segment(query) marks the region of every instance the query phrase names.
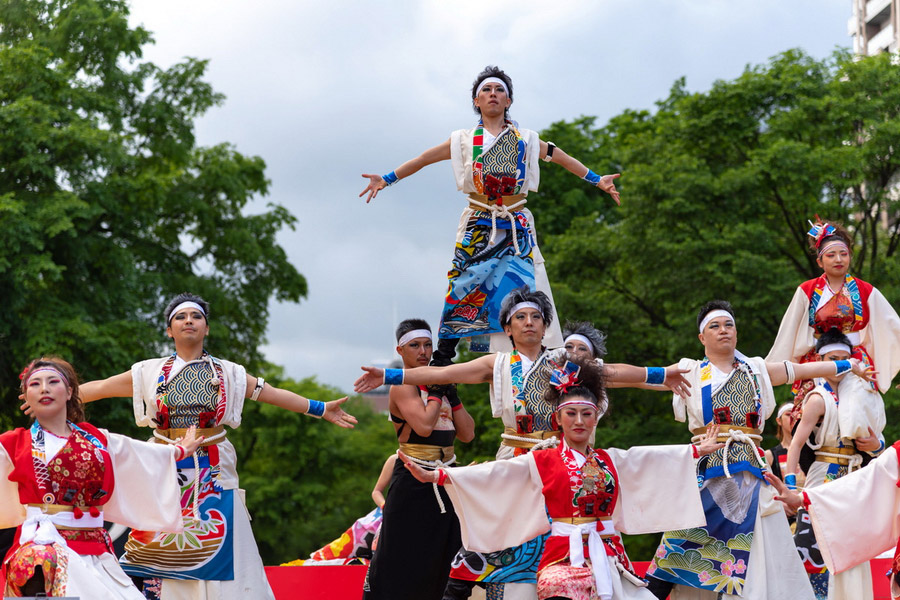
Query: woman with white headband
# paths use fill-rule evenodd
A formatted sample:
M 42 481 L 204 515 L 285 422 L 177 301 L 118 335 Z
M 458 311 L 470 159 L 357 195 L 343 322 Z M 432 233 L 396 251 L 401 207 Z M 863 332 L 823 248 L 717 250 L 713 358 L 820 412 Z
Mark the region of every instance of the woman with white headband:
M 357 420 L 342 410 L 343 399 L 322 403 L 267 384 L 263 378 L 250 375 L 243 366 L 210 355 L 203 347 L 209 328 L 209 304 L 194 294 L 184 293 L 174 297 L 164 312 L 167 335 L 174 340 L 175 350 L 171 355 L 135 363 L 129 371 L 81 386 L 84 402 L 113 397 L 132 397 L 136 424 L 154 428 L 154 440 L 160 444 L 172 444 L 189 426 L 197 426 L 205 439 L 195 458 L 178 462 L 182 493 L 185 533 L 174 536 L 152 531 L 132 531 L 122 561 L 126 573 L 145 580 L 144 590 L 147 596 L 167 600 L 190 600 L 273 599 L 249 522 L 248 512 L 239 489 L 235 449 L 226 436 L 225 427 L 239 427 L 245 399 L 263 402 L 323 419 L 345 428 L 352 428 Z
M 381 190 L 435 162 L 450 160 L 458 189 L 467 195 L 468 205 L 460 218 L 453 261 L 448 276 L 450 281 L 438 334 L 439 341 L 433 364 L 441 366 L 451 363 L 459 338 L 491 334 L 490 351 L 509 351 L 499 318 L 501 300 L 513 289 L 524 285 L 552 296 L 541 253 L 537 245 L 532 214 L 525 206 L 527 193 L 538 190 L 540 160 L 556 163 L 619 200 L 614 181 L 618 174 L 601 177 L 551 143 L 540 140 L 536 132 L 521 128 L 509 118 L 508 110 L 514 100 L 511 79 L 501 69 L 490 65 L 477 76 L 471 90 L 473 108 L 480 118 L 475 127 L 453 132 L 448 140 L 401 165 L 387 175 L 363 174 L 370 182 L 360 195 L 372 200 Z M 555 347 L 563 345 L 558 324 L 554 323 L 553 329 L 548 332 L 548 345 Z M 488 352 L 487 344 L 473 345 L 477 351 Z
M 900 370 L 900 317 L 877 288 L 848 273 L 852 257 L 852 239 L 844 228 L 835 223 L 815 222 L 809 232 L 809 244 L 823 273 L 819 277 L 806 281 L 798 287 L 784 316 L 775 341 L 767 357 L 770 361 L 791 360 L 800 363 L 819 360 L 815 348 L 817 339 L 830 329 L 837 328 L 851 340 L 853 355 L 872 367 L 878 373 L 875 382 L 866 388 L 860 387 L 858 392 L 842 391 L 839 409 L 839 424 L 843 438 L 869 437 L 869 428 L 879 435 L 885 426 L 884 404 L 880 394 L 889 389 L 892 380 Z M 795 383 L 793 389 L 799 403 L 804 394 L 814 387 L 814 382 L 806 380 Z
M 136 441 L 86 424 L 76 372 L 68 362 L 55 357 L 44 357 L 29 364 L 20 374 L 22 394 L 34 420 L 29 428 L 18 428 L 0 435 L 0 527 L 18 527 L 13 546 L 5 556 L 0 571 L 0 591 L 3 597 L 61 596 L 100 600 L 141 600 L 145 598 L 120 568 L 103 520 L 131 527 L 154 528 L 171 532 L 181 531 L 180 490 L 176 480 L 176 461 L 191 456 L 202 442 L 192 427 L 175 445 L 163 446 Z
M 389 497 L 384 507 L 383 519 L 378 545 L 368 571 L 364 587 L 364 600 L 386 599 L 399 600 L 409 599 L 441 600 L 447 581 L 452 560 L 461 543 L 457 517 L 445 492 L 432 485 L 418 482 L 396 461 L 391 479 Z M 425 386 L 391 385 L 389 396 L 389 413 L 395 428 L 400 448 L 410 459 L 428 470 L 455 463 L 454 440 L 469 442 L 474 438 L 474 422 L 458 398 L 452 406 L 447 397 L 440 397 L 430 394 Z M 405 369 L 412 369 L 427 366 L 432 355 L 432 334 L 428 323 L 420 319 L 407 319 L 397 327 L 397 350 Z
M 868 436 L 851 440 L 841 436 L 838 420 L 838 407 L 843 398 L 839 396 L 839 385 L 843 379 L 858 379 L 854 374 L 848 373 L 841 376 L 833 375 L 813 379 L 814 387 L 803 396 L 802 416 L 789 449 L 783 478 L 788 488 L 797 489 L 802 467 L 806 473 L 805 488 L 812 489 L 840 478 L 861 467 L 884 449 L 884 441 L 870 431 Z M 801 509 L 794 538 L 817 597 L 823 600 L 867 600 L 873 597 L 871 572 L 868 561 L 851 569 L 835 575 L 827 571 L 805 510 Z M 849 359 L 852 352 L 851 341 L 836 328 L 822 334 L 817 342 L 816 351 L 822 361 L 837 361 Z
M 654 598 L 636 573 L 622 545 L 621 533 L 635 534 L 695 526 L 704 523 L 702 506 L 696 483 L 696 458 L 717 450 L 715 426 L 695 445 L 633 447 L 628 450 L 591 448 L 589 438 L 606 408 L 602 367 L 590 360 L 575 359 L 554 370 L 545 399 L 556 407 L 556 418 L 562 430 L 562 441 L 557 447 L 538 450 L 512 459 L 475 466 L 425 471 L 401 453 L 405 465 L 418 480 L 445 486 L 459 515 L 464 546 L 473 551 L 492 552 L 550 532 L 538 568 L 537 596 L 540 600 L 562 598 L 574 600 L 622 600 Z M 665 482 L 666 493 L 660 494 L 659 483 Z
M 719 440 L 726 445 L 698 462 L 697 476 L 706 510 L 706 525 L 688 530 L 666 532 L 647 573 L 651 589 L 658 598 L 666 598 L 674 587 L 677 594 L 699 599 L 765 598 L 769 600 L 813 600 L 813 590 L 796 550 L 784 512 L 775 500 L 771 486 L 764 485 L 763 475 L 768 469 L 759 446 L 765 421 L 775 410 L 774 386 L 788 384 L 801 379 L 841 375 L 852 370 L 858 376 L 871 380 L 872 374 L 858 359 L 814 363 L 768 362 L 758 357 L 748 357 L 737 350 L 737 327 L 733 309 L 727 301 L 715 300 L 703 306 L 697 316 L 698 338 L 704 348 L 704 357 L 699 360 L 685 358 L 678 363 L 690 385 L 689 394 L 672 397 L 676 421 L 686 421 L 694 436 L 702 435 L 710 424 L 720 425 Z

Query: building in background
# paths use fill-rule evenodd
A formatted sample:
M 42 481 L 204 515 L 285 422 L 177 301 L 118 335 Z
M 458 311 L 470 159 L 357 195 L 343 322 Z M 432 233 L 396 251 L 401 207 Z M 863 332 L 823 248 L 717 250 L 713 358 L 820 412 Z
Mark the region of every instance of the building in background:
M 853 15 L 848 22 L 848 33 L 853 39 L 853 49 L 855 54 L 863 56 L 868 55 L 873 55 L 886 51 L 896 53 L 900 50 L 900 0 L 852 0 Z

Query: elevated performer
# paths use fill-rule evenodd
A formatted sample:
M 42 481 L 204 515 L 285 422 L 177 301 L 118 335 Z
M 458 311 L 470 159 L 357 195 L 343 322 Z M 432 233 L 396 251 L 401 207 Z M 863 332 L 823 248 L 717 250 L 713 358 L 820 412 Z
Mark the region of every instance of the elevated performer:
M 399 600 L 440 600 L 446 585 L 451 561 L 461 542 L 457 517 L 445 492 L 433 484 L 418 482 L 398 461 L 394 464 L 388 499 L 384 504 L 384 513 L 378 545 L 366 576 L 363 599 L 368 600 L 384 599 Z M 457 399 L 453 406 L 447 398 L 431 395 L 422 385 L 392 385 L 390 390 L 389 409 L 401 449 L 408 459 L 428 470 L 455 463 L 454 440 L 468 442 L 474 438 L 474 421 Z M 420 318 L 402 321 L 397 330 L 397 351 L 400 355 L 405 369 L 414 369 L 427 366 L 432 354 L 432 335 L 429 325 Z
M 237 475 L 235 449 L 226 436 L 225 426 L 238 428 L 245 400 L 259 401 L 327 420 L 341 427 L 353 427 L 357 420 L 342 410 L 343 399 L 325 403 L 309 399 L 265 383 L 263 378 L 250 375 L 243 366 L 211 356 L 204 348 L 210 310 L 208 303 L 198 296 L 186 293 L 174 297 L 164 312 L 166 331 L 176 347 L 171 355 L 135 363 L 131 370 L 103 380 L 86 383 L 81 387 L 85 403 L 109 397 L 132 397 L 137 426 L 154 427 L 153 440 L 161 444 L 172 444 L 187 427 L 196 426 L 205 439 L 195 458 L 178 461 L 184 532 L 175 536 L 155 531 L 131 531 L 122 561 L 126 573 L 143 578 L 146 597 L 167 600 L 267 600 L 274 599 L 257 549 Z
M 453 359 L 459 338 L 491 335 L 490 351 L 510 351 L 500 316 L 501 302 L 512 290 L 523 286 L 544 292 L 551 301 L 550 313 L 555 314 L 548 280 L 535 234 L 533 216 L 525 206 L 527 194 L 538 189 L 540 160 L 559 164 L 580 178 L 610 194 L 618 204 L 620 198 L 613 181 L 619 174 L 601 177 L 551 143 L 540 140 L 536 132 L 521 128 L 508 115 L 514 97 L 511 79 L 499 68 L 490 65 L 476 77 L 471 90 L 472 103 L 479 120 L 474 128 L 453 132 L 447 141 L 424 152 L 386 175 L 363 174 L 370 182 L 360 195 L 370 201 L 383 189 L 433 163 L 450 159 L 458 190 L 468 196 L 468 204 L 460 219 L 452 267 L 448 274 L 449 284 L 438 335 L 439 341 L 433 359 L 435 366 L 447 365 Z M 546 343 L 551 347 L 562 346 L 559 326 L 553 320 Z M 472 348 L 486 353 L 488 345 L 481 343 Z
M 504 459 L 523 454 L 536 447 L 545 447 L 559 437 L 555 406 L 545 398 L 553 370 L 566 363 L 566 349 L 548 350 L 542 343 L 546 331 L 553 318 L 551 301 L 545 294 L 520 288 L 508 295 L 501 308 L 500 318 L 514 347 L 513 351 L 486 355 L 469 362 L 442 367 L 431 366 L 405 370 L 364 367 L 365 374 L 356 381 L 356 392 L 365 392 L 386 383 L 390 384 L 427 385 L 461 383 L 491 383 L 490 397 L 493 416 L 502 419 L 506 429 L 496 458 Z M 537 567 L 542 553 L 543 537 L 537 537 L 520 546 L 492 554 L 470 553 L 454 559 L 453 577 L 476 580 L 485 584 L 503 586 L 505 600 L 536 597 Z M 684 380 L 678 367 L 662 368 L 647 368 L 621 364 L 605 364 L 602 369 L 608 381 L 625 384 L 639 384 L 645 382 L 664 384 L 685 394 Z

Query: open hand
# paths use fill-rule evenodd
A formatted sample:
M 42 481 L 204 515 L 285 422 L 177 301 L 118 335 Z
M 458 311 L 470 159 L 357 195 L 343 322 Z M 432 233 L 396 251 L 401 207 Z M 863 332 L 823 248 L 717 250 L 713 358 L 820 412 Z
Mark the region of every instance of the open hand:
M 183 449 L 184 447 L 185 457 L 193 455 L 201 445 L 205 438 L 204 436 L 197 436 L 196 426 L 191 426 L 186 432 L 183 438 L 176 440 Z
M 789 490 L 782 480 L 770 472 L 765 472 L 764 477 L 776 490 L 777 494 L 775 499 L 780 501 L 791 509 L 796 510 L 802 507 L 803 503 L 801 494 L 793 490 Z
M 597 184 L 599 188 L 610 195 L 616 203 L 618 205 L 620 205 L 620 195 L 615 186 L 615 179 L 621 176 L 618 172 L 615 174 L 605 175 L 601 177 Z
M 325 403 L 325 411 L 322 416 L 324 420 L 332 423 L 344 428 L 353 428 L 358 422 L 356 418 L 343 410 L 340 406 L 349 399 L 345 396 L 343 398 Z
M 710 424 L 707 428 L 706 433 L 702 439 L 695 446 L 699 456 L 704 456 L 712 453 L 721 448 L 726 444 L 716 441 L 719 433 L 719 424 Z
M 388 186 L 382 177 L 382 176 L 374 174 L 362 174 L 362 177 L 370 180 L 368 186 L 358 195 L 361 197 L 368 193 L 368 197 L 365 199 L 368 204 L 373 198 L 375 198 L 380 190 Z
M 689 397 L 690 384 L 684 376 L 684 374 L 689 372 L 689 369 L 681 369 L 676 366 L 671 366 L 666 368 L 666 376 L 663 385 L 671 390 L 680 397 L 685 398 Z
M 878 372 L 871 367 L 866 367 L 859 359 L 851 358 L 852 372 L 858 376 L 869 382 L 875 382 Z
M 414 462 L 406 455 L 402 452 L 398 450 L 397 455 L 404 465 L 414 478 L 423 483 L 433 483 L 437 481 L 438 475 L 438 471 L 436 470 L 429 471 Z
M 354 382 L 354 391 L 357 393 L 365 393 L 383 385 L 384 381 L 384 370 L 376 367 L 365 367 L 360 367 L 365 373 Z

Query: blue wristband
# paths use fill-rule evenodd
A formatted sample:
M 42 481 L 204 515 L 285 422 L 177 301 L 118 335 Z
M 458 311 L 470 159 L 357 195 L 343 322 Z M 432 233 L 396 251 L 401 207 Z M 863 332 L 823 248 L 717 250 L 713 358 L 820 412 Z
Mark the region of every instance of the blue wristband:
M 835 361 L 836 369 L 835 375 L 839 376 L 851 371 L 852 369 L 852 365 L 851 361 L 847 360 L 841 360 Z
M 382 178 L 388 186 L 393 184 L 398 181 L 398 177 L 393 170 L 387 174 L 382 176 Z
M 796 491 L 797 487 L 796 480 L 796 474 L 792 473 L 784 475 L 784 482 L 787 488 L 790 490 Z
M 659 367 L 645 367 L 646 373 L 645 383 L 656 385 L 660 385 L 664 383 L 666 375 L 665 368 Z
M 404 376 L 404 369 L 393 369 L 389 368 L 384 370 L 384 385 L 399 385 L 403 384 Z
M 320 418 L 322 417 L 325 411 L 325 404 L 324 402 L 308 399 L 308 403 L 309 405 L 306 414 L 313 417 Z
M 593 172 L 592 170 L 588 169 L 587 173 L 583 176 L 583 180 L 584 180 L 596 186 L 600 182 L 601 176 Z

